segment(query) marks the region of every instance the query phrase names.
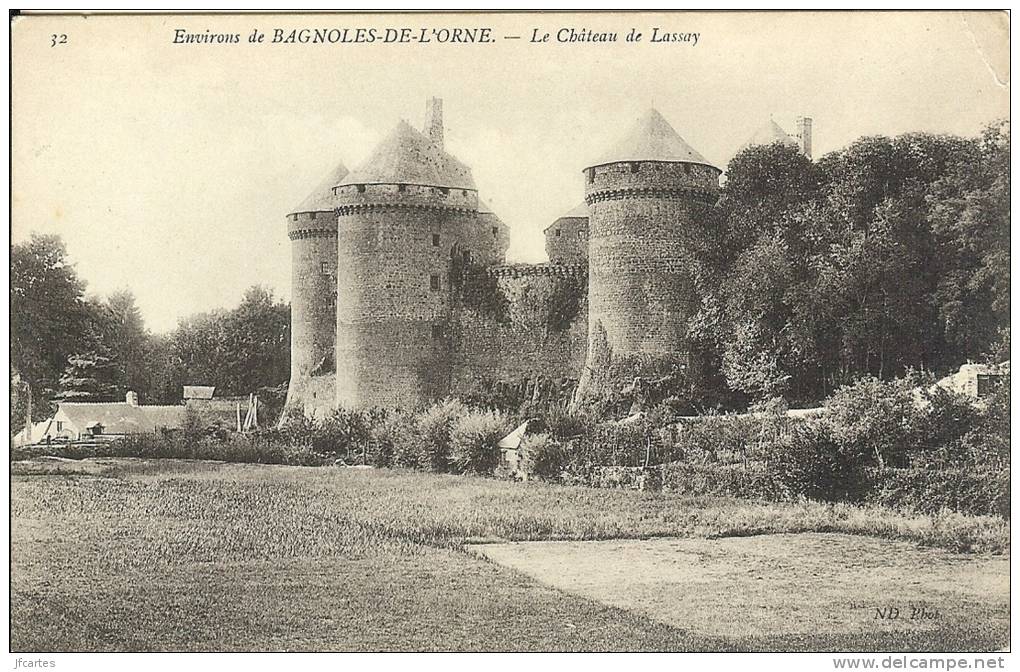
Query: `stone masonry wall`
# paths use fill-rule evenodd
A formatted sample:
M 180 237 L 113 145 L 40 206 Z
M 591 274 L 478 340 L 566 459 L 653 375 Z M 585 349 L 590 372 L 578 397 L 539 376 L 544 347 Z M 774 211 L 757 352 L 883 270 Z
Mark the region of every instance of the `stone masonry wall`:
M 572 390 L 585 359 L 587 336 L 584 266 L 541 265 L 496 267 L 488 270 L 506 301 L 506 314 L 496 315 L 461 305 L 456 308 L 456 318 L 451 331 L 454 356 L 450 390 L 455 394 L 470 395 L 497 385 L 533 386 L 538 381 L 541 388 L 553 393 Z M 561 321 L 550 315 L 555 305 L 562 305 L 563 298 L 576 293 L 579 301 L 568 324 L 550 325 Z

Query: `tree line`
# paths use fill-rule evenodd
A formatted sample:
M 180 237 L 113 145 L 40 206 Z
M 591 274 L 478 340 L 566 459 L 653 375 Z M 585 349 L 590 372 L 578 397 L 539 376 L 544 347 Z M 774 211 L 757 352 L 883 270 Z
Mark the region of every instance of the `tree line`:
M 942 374 L 969 360 L 1008 359 L 1010 314 L 1009 122 L 996 122 L 975 139 L 914 132 L 896 137 L 866 137 L 813 163 L 792 147 L 778 143 L 745 149 L 729 163 L 721 199 L 702 230 L 689 232 L 693 280 L 698 289 L 699 309 L 688 329 L 698 380 L 689 383 L 707 398 L 749 401 L 783 397 L 792 404 L 814 404 L 840 386 L 868 374 L 885 380 L 911 369 Z
M 285 384 L 289 378 L 290 346 L 290 306 L 276 299 L 271 291 L 258 286 L 249 287 L 236 308 L 215 310 L 183 318 L 175 329 L 165 334 L 153 333 L 146 327 L 135 298 L 129 290 L 118 291 L 104 298 L 85 294 L 87 287 L 70 262 L 64 242 L 54 235 L 33 235 L 29 240 L 11 246 L 10 272 L 11 354 L 11 428 L 14 433 L 23 426 L 29 389 L 35 421 L 52 415 L 54 400 L 85 401 L 120 401 L 129 389 L 138 393 L 141 404 L 178 404 L 185 384 L 217 386 L 217 395 L 241 395 Z

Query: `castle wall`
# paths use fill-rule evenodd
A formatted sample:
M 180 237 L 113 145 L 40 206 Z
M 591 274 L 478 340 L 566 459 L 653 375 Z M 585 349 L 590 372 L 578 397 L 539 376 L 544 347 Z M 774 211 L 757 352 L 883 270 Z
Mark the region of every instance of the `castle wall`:
M 336 346 L 337 375 L 336 404 L 353 407 L 384 406 L 410 407 L 449 394 L 451 353 L 449 333 L 452 288 L 452 260 L 476 241 L 464 232 L 481 233 L 477 216 L 477 195 L 474 191 L 409 185 L 353 185 L 338 187 L 338 246 Z
M 498 385 L 533 386 L 537 380 L 548 394 L 565 393 L 569 397 L 585 359 L 587 343 L 587 312 L 584 269 L 580 266 L 570 267 L 542 263 L 538 265 L 488 268 L 488 290 L 496 289 L 505 300 L 505 310 L 499 313 L 466 305 L 457 306 L 456 321 L 451 332 L 454 355 L 451 384 L 451 393 L 468 396 Z
M 545 232 L 546 241 L 545 248 L 548 257 L 551 263 L 566 264 L 586 263 L 588 256 L 588 219 L 577 217 L 560 217 Z
M 671 354 L 682 352 L 686 324 L 697 308 L 690 275 L 691 261 L 679 235 L 683 228 L 701 226 L 698 212 L 717 198 L 719 170 L 699 164 L 647 162 L 625 162 L 593 167 L 586 171 L 586 199 L 591 209 L 589 224 L 589 329 L 591 339 L 606 338 L 614 356 L 642 353 Z
M 308 397 L 321 383 L 312 382 L 312 378 L 333 378 L 335 350 L 337 246 L 336 217 L 334 212 L 294 213 L 288 216 L 288 234 L 291 240 L 292 256 L 292 317 L 291 340 L 291 372 L 286 408 L 292 409 L 311 407 L 317 399 Z

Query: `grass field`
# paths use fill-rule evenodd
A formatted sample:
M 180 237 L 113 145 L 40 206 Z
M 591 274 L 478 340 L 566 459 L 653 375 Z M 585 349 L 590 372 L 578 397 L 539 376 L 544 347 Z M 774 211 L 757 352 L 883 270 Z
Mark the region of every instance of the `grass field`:
M 562 591 L 462 549 L 465 542 L 614 539 L 664 537 L 712 538 L 776 533 L 839 532 L 903 540 L 956 550 L 1000 552 L 1008 546 L 1008 527 L 1002 520 L 948 516 L 931 518 L 808 503 L 784 505 L 684 498 L 666 494 L 600 490 L 384 470 L 379 471 L 97 458 L 80 462 L 37 461 L 12 464 L 12 587 L 11 646 L 14 651 L 205 650 L 985 650 L 1003 647 L 1008 639 L 1008 607 L 993 599 L 981 614 L 947 592 L 943 618 L 924 628 L 883 628 L 861 634 L 814 628 L 810 631 L 720 637 Z M 833 567 L 847 561 L 845 549 L 827 560 Z M 856 596 L 878 600 L 882 594 Z

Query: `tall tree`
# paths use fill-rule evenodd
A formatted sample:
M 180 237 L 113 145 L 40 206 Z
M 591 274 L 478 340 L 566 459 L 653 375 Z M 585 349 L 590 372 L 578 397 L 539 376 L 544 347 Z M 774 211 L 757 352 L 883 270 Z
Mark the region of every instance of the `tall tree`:
M 11 246 L 10 272 L 11 355 L 13 368 L 31 385 L 33 400 L 33 415 L 37 420 L 47 417 L 51 410 L 47 402 L 56 390 L 69 356 L 78 351 L 83 342 L 88 320 L 84 302 L 84 285 L 68 258 L 65 245 L 58 236 L 32 234 L 30 240 Z

